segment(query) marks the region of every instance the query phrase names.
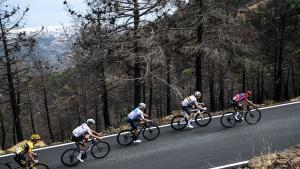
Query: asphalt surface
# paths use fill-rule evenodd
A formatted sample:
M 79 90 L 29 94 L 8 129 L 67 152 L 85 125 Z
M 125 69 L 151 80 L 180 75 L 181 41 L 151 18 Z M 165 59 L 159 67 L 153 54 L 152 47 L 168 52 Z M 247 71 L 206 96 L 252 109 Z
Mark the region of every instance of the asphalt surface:
M 60 161 L 60 157 L 63 151 L 74 145 L 72 145 L 54 148 L 38 151 L 39 155 L 39 161 L 47 164 L 50 168 L 57 169 L 63 169 L 68 168 L 77 169 L 81 168 L 94 169 L 204 169 L 242 161 L 248 160 L 252 157 L 267 152 L 279 151 L 296 144 L 300 143 L 300 104 L 296 104 L 286 106 L 261 110 L 263 116 L 257 125 L 249 125 L 245 122 L 239 123 L 236 127 L 228 129 L 223 128 L 220 123 L 220 118 L 214 118 L 208 127 L 199 127 L 197 126 L 193 129 L 185 129 L 182 131 L 176 131 L 169 127 L 161 128 L 161 134 L 156 140 L 150 141 L 143 140 L 141 144 L 124 147 L 117 144 L 116 137 L 106 138 L 105 141 L 109 142 L 111 146 L 111 150 L 107 157 L 103 159 L 94 159 L 90 154 L 83 164 L 81 163 L 74 167 L 65 167 Z M 12 157 L 4 157 L 0 159 L 0 163 L 12 161 Z

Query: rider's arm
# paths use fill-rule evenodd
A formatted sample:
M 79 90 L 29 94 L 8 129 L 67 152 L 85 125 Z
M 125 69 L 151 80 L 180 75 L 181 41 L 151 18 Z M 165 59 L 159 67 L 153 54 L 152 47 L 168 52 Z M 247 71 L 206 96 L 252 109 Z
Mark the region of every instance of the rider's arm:
M 92 130 L 89 132 L 87 133 L 94 138 L 101 139 L 100 134 Z
M 258 106 L 251 101 L 247 99 L 246 102 L 251 105 L 255 107 L 256 107 Z
M 37 160 L 35 158 L 36 154 L 31 151 L 28 151 L 28 155 L 31 161 L 32 161 L 36 163 L 37 163 Z

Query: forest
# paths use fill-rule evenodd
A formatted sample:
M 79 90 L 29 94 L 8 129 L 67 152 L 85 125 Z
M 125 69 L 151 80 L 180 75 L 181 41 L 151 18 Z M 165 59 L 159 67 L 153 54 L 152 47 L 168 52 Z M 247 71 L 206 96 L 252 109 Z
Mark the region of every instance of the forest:
M 0 114 L 0 149 L 5 149 L 35 133 L 39 133 L 47 143 L 62 142 L 69 140 L 73 129 L 88 118 L 96 119 L 96 130 L 100 131 L 124 124 L 128 113 L 141 102 L 146 102 L 147 112 L 151 119 L 159 119 L 169 115 L 175 110 L 179 110 L 181 100 L 198 90 L 202 92 L 201 102 L 206 104 L 210 112 L 221 111 L 229 107 L 228 103 L 235 94 L 250 90 L 254 92 L 251 100 L 258 104 L 270 102 L 283 102 L 300 95 L 300 23 L 300 0 L 157 0 L 85 0 L 86 10 L 83 14 L 72 7 L 71 0 L 64 0 L 61 4 L 73 20 L 73 35 L 66 34 L 72 52 L 59 61 L 66 67 L 56 70 L 49 62 L 46 56 L 41 56 L 36 50 L 37 40 L 39 32 L 33 35 L 19 30 L 30 8 L 24 9 L 13 7 L 5 1 L 0 1 Z

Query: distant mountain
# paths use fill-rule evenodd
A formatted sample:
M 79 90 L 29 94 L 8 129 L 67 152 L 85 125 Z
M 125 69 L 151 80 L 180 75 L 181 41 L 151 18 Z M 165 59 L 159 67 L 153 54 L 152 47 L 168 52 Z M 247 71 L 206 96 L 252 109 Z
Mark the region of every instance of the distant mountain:
M 40 56 L 46 59 L 50 64 L 51 65 L 55 67 L 60 68 L 64 67 L 61 62 L 61 61 L 65 59 L 65 57 L 71 53 L 71 47 L 70 42 L 69 42 L 67 37 L 69 36 L 73 36 L 74 35 L 73 30 L 69 28 L 55 27 L 48 27 L 43 29 L 43 31 L 38 34 L 37 39 L 36 37 L 37 41 L 36 53 Z M 26 31 L 27 34 L 31 35 L 35 34 L 40 31 L 41 31 L 41 28 L 26 28 L 21 30 L 22 31 Z

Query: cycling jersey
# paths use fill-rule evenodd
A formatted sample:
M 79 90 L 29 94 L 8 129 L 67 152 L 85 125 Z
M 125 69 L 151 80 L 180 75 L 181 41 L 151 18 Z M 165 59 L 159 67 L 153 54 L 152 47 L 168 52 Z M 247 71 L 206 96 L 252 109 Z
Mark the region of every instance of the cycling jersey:
M 233 97 L 233 101 L 238 102 L 244 101 L 248 101 L 248 97 L 250 97 L 245 93 L 242 93 L 238 94 Z
M 196 97 L 193 95 L 192 95 L 188 97 L 183 100 L 182 103 L 181 103 L 183 107 L 192 107 L 193 105 L 197 105 L 198 103 Z
M 87 124 L 88 123 L 83 123 L 83 124 L 74 129 L 72 133 L 75 137 L 79 137 L 84 135 L 88 133 L 91 133 L 91 130 Z
M 34 145 L 32 141 L 28 141 L 23 145 L 21 146 L 16 149 L 16 154 L 26 154 L 28 152 L 32 152 L 33 148 L 33 144 Z
M 143 120 L 144 118 L 143 112 L 138 108 L 135 109 L 128 114 L 128 119 L 137 120 Z

